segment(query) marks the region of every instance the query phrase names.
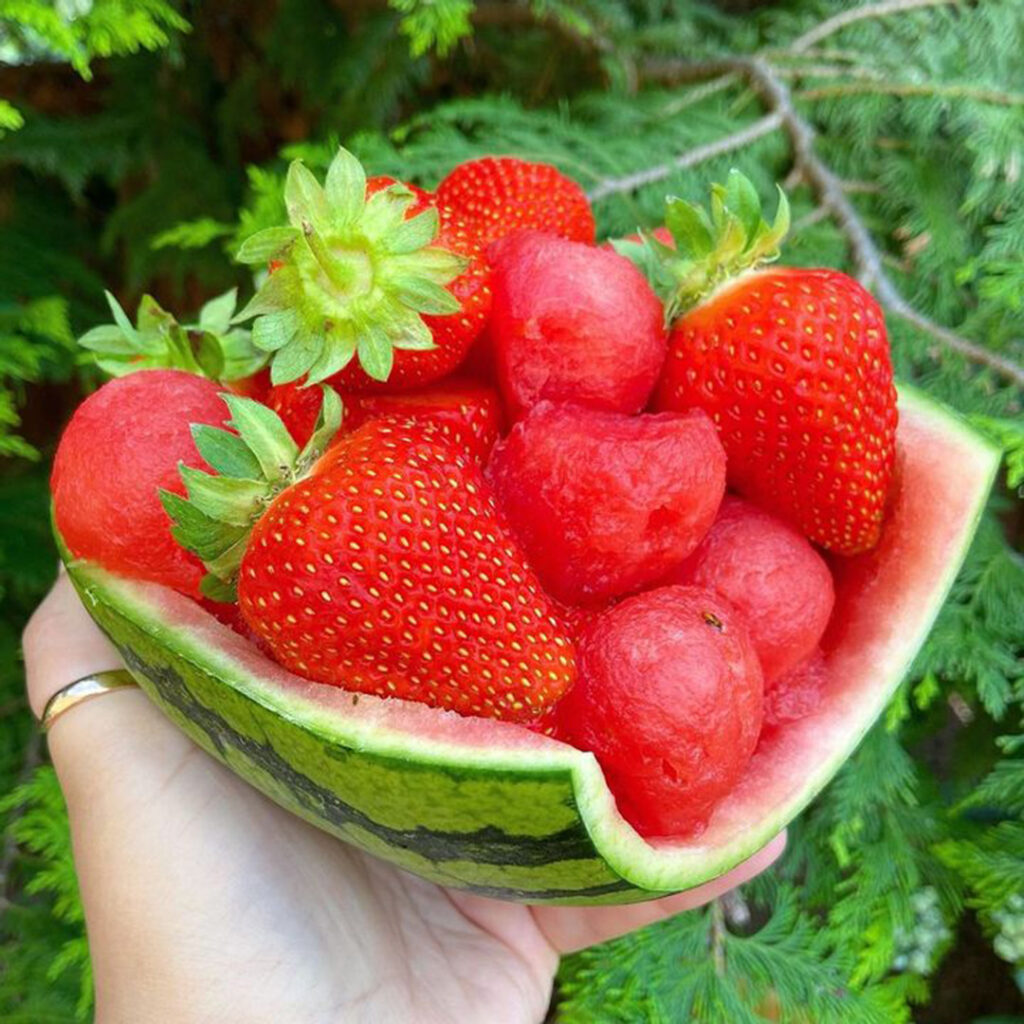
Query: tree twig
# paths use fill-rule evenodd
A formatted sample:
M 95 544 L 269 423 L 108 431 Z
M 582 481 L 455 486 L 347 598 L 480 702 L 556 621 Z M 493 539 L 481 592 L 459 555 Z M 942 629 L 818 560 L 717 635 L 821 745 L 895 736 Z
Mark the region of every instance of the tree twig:
M 606 198 L 611 195 L 629 192 L 664 179 L 680 171 L 741 148 L 781 127 L 782 118 L 778 113 L 769 113 L 741 130 L 688 151 L 665 163 L 617 178 L 606 178 L 597 183 L 588 193 L 588 199 L 593 202 Z
M 795 93 L 799 99 L 811 100 L 859 94 L 873 94 L 912 97 L 938 97 L 958 99 L 969 99 L 1001 106 L 1024 106 L 1024 94 L 1008 92 L 959 84 L 888 82 L 860 75 L 860 80 L 806 89 Z
M 782 78 L 842 78 L 847 80 L 854 79 L 859 83 L 862 79 L 866 85 L 877 82 L 884 83 L 881 72 L 870 68 L 852 68 L 838 65 L 818 64 L 795 64 L 784 67 L 776 67 L 776 73 Z M 834 85 L 822 88 L 839 88 Z
M 726 928 L 724 907 L 720 898 L 715 898 L 710 905 L 710 950 L 716 974 L 721 978 L 726 974 L 725 949 Z
M 881 2 L 854 7 L 822 22 L 793 41 L 788 48 L 790 52 L 799 52 L 813 46 L 825 38 L 858 21 L 885 17 L 921 8 L 956 5 L 963 0 L 881 0 Z
M 915 309 L 905 300 L 884 270 L 882 254 L 844 190 L 841 180 L 817 154 L 814 145 L 815 133 L 810 124 L 796 109 L 788 86 L 764 59 L 756 56 L 694 62 L 671 59 L 653 59 L 643 66 L 650 77 L 679 81 L 693 81 L 734 72 L 744 75 L 773 117 L 777 116 L 791 143 L 795 163 L 803 178 L 817 194 L 820 205 L 831 213 L 846 238 L 854 268 L 861 282 L 872 290 L 880 303 L 888 312 L 912 325 L 970 361 L 984 366 L 1006 378 L 1018 387 L 1024 388 L 1024 367 L 982 346 L 935 322 Z M 905 5 L 926 6 L 911 0 L 871 5 L 888 13 L 908 9 Z
M 682 95 L 667 103 L 664 109 L 664 115 L 674 114 L 717 93 L 736 83 L 738 76 L 732 73 L 724 75 L 692 88 Z

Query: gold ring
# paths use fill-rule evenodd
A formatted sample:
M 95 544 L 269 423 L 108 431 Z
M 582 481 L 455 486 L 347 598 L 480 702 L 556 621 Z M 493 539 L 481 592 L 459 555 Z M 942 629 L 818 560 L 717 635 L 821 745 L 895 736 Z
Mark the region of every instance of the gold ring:
M 40 728 L 44 733 L 50 729 L 57 718 L 76 705 L 100 695 L 119 689 L 138 685 L 126 670 L 110 670 L 92 674 L 68 684 L 52 695 L 45 705 L 40 721 Z

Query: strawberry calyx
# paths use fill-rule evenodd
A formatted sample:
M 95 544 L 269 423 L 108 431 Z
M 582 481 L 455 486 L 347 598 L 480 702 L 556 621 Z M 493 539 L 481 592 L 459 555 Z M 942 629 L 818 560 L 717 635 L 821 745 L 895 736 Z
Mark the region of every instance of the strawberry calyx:
M 358 159 L 341 147 L 328 169 L 323 186 L 298 159 L 289 167 L 284 193 L 289 225 L 263 229 L 244 241 L 237 256 L 241 262 L 262 265 L 272 261 L 276 266 L 235 321 L 253 319 L 253 344 L 270 355 L 272 382 L 280 385 L 306 376 L 310 384 L 320 382 L 344 369 L 355 357 L 368 376 L 384 382 L 390 376 L 395 349 L 427 350 L 434 347 L 433 337 L 423 315 L 447 316 L 460 311 L 460 301 L 445 288 L 467 268 L 467 259 L 433 244 L 441 224 L 436 206 L 407 217 L 417 198 L 411 189 L 397 182 L 367 197 L 366 174 Z
M 173 521 L 172 536 L 184 548 L 194 553 L 208 570 L 199 587 L 204 596 L 221 603 L 235 601 L 238 572 L 252 529 L 275 497 L 286 488 L 307 477 L 341 426 L 342 403 L 334 389 L 323 385 L 324 396 L 314 430 L 301 450 L 275 411 L 254 400 L 230 393 L 221 394 L 231 413 L 227 430 L 205 424 L 193 424 L 191 430 L 197 449 L 213 473 L 179 463 L 179 473 L 186 489 L 186 497 L 163 489 L 159 495 L 164 508 Z
M 97 365 L 111 376 L 120 377 L 142 369 L 178 369 L 219 381 L 235 381 L 256 373 L 267 363 L 268 355 L 253 346 L 249 329 L 231 325 L 237 303 L 237 289 L 233 288 L 207 302 L 201 309 L 196 324 L 182 324 L 149 295 L 144 295 L 139 304 L 134 325 L 116 298 L 108 290 L 105 294 L 114 322 L 94 327 L 79 338 L 78 343 L 92 354 Z
M 725 183 L 711 185 L 709 210 L 696 203 L 672 195 L 666 198 L 665 223 L 676 245 L 667 245 L 653 233 L 641 231 L 641 241 L 613 241 L 616 251 L 630 259 L 645 275 L 665 305 L 666 323 L 670 325 L 681 315 L 704 301 L 711 293 L 736 276 L 776 260 L 780 253 L 780 244 L 790 228 L 790 205 L 781 187 L 775 215 L 770 225 L 764 218 L 760 199 L 752 183 L 738 170 L 732 169 Z

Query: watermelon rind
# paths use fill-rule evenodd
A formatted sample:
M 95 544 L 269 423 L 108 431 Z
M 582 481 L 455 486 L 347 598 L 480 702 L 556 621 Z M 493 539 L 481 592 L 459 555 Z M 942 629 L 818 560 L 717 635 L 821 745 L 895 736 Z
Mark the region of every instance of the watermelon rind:
M 964 559 L 1000 461 L 1000 452 L 950 412 L 912 388 L 900 388 L 901 507 L 891 522 L 908 534 L 892 546 L 902 557 L 886 564 L 884 539 L 878 568 L 860 574 L 855 591 L 836 601 L 844 628 L 829 659 L 833 685 L 818 713 L 781 729 L 776 739 L 760 747 L 745 777 L 698 837 L 672 842 L 646 842 L 622 819 L 594 756 L 508 723 L 467 718 L 409 703 L 353 694 L 292 676 L 187 598 L 157 586 L 121 578 L 85 561 L 67 558 L 67 569 L 90 614 L 118 647 L 130 672 L 153 701 L 199 745 L 277 803 L 322 829 L 427 880 L 497 898 L 534 903 L 595 904 L 643 900 L 690 888 L 725 873 L 766 844 L 827 784 L 879 715 L 922 645 Z

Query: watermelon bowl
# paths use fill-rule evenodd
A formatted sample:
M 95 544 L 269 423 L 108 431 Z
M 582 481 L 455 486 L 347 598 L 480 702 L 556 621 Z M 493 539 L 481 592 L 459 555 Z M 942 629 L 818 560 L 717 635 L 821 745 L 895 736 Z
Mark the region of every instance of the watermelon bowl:
M 702 834 L 685 840 L 647 842 L 620 816 L 595 756 L 519 726 L 341 690 L 293 676 L 189 599 L 163 587 L 118 577 L 86 561 L 67 558 L 68 572 L 92 617 L 119 649 L 131 674 L 159 708 L 201 747 L 284 808 L 342 840 L 433 882 L 501 899 L 533 903 L 592 904 L 634 902 L 692 888 L 730 870 L 777 835 L 831 779 L 879 715 L 923 644 L 966 554 L 999 464 L 1000 453 L 948 411 L 913 389 L 900 388 L 896 482 L 881 541 L 871 553 L 832 561 L 837 603 L 823 642 L 828 681 L 816 712 L 765 733 L 739 785 L 716 809 Z

